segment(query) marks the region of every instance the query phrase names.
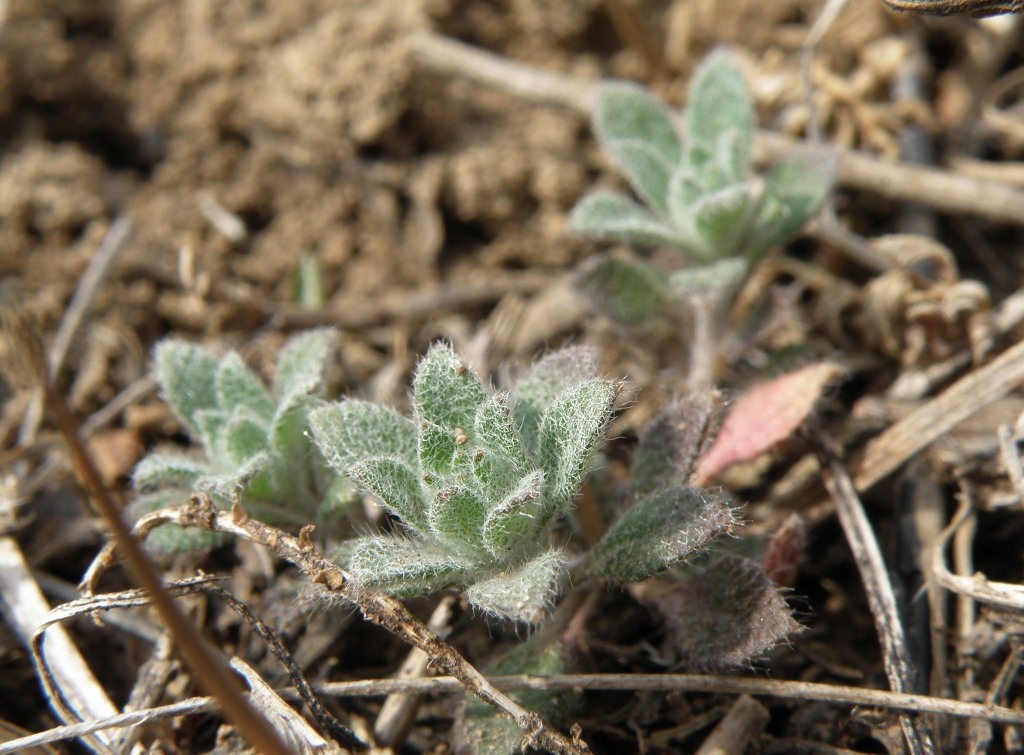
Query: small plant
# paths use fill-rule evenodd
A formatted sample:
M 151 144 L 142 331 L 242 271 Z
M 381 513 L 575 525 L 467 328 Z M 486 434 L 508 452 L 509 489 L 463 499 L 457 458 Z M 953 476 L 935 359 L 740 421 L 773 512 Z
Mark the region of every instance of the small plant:
M 461 585 L 469 602 L 490 615 L 536 624 L 555 597 L 564 560 L 563 549 L 549 545 L 545 534 L 575 496 L 611 416 L 617 385 L 596 376 L 595 359 L 585 348 L 570 348 L 541 359 L 509 393 L 489 394 L 471 369 L 447 346 L 434 346 L 419 365 L 413 384 L 413 416 L 410 420 L 389 409 L 350 399 L 313 411 L 311 422 L 316 440 L 329 464 L 378 497 L 401 521 L 404 532 L 360 538 L 342 548 L 335 557 L 358 579 L 397 596 L 409 596 Z M 735 524 L 731 509 L 717 497 L 676 484 L 673 479 L 637 500 L 582 561 L 574 580 L 593 577 L 621 584 L 642 580 L 698 552 Z
M 269 391 L 233 350 L 219 359 L 202 347 L 178 341 L 163 341 L 155 350 L 156 374 L 162 394 L 186 429 L 202 448 L 202 455 L 158 452 L 148 455 L 135 467 L 134 486 L 145 494 L 132 507 L 136 515 L 181 502 L 193 491 L 208 493 L 216 504 L 226 508 L 237 492 L 250 515 L 272 524 L 303 525 L 327 514 L 345 499 L 347 484 L 334 478 L 312 446 L 308 432 L 308 412 L 320 399 L 324 386 L 324 374 L 334 338 L 332 330 L 317 330 L 292 338 L 279 353 L 273 391 Z M 217 542 L 211 534 L 164 525 L 150 536 L 149 543 L 158 550 L 180 552 L 208 546 Z
M 409 596 L 461 584 L 470 603 L 491 615 L 533 623 L 539 621 L 552 600 L 563 563 L 563 550 L 545 543 L 544 533 L 574 497 L 612 414 L 617 385 L 595 376 L 594 361 L 584 349 L 570 349 L 541 360 L 510 393 L 488 394 L 478 377 L 448 346 L 434 346 L 419 364 L 413 383 L 413 416 L 410 420 L 389 409 L 352 398 L 314 411 L 311 423 L 318 446 L 330 465 L 375 495 L 402 521 L 404 533 L 363 537 L 346 546 L 338 556 L 354 577 L 397 596 Z
M 713 51 L 694 73 L 687 107 L 682 117 L 685 137 L 681 139 L 670 111 L 641 86 L 623 82 L 602 86 L 592 127 L 602 148 L 615 160 L 643 204 L 621 194 L 600 191 L 581 200 L 570 215 L 570 228 L 583 236 L 642 245 L 668 246 L 679 250 L 692 263 L 667 275 L 663 270 L 634 258 L 600 256 L 588 261 L 581 272 L 579 285 L 598 311 L 628 325 L 675 331 L 678 314 L 690 310 L 694 324 L 691 352 L 690 388 L 704 388 L 712 383 L 715 351 L 722 344 L 721 323 L 727 319 L 725 308 L 755 263 L 773 246 L 792 236 L 818 211 L 834 183 L 835 158 L 823 151 L 798 153 L 779 163 L 764 177 L 753 174 L 751 164 L 756 112 L 736 61 L 724 48 Z
M 607 84 L 601 90 L 593 128 L 600 144 L 613 157 L 646 207 L 619 193 L 599 192 L 584 198 L 574 209 L 569 223 L 576 232 L 593 237 L 647 245 L 674 246 L 696 262 L 716 269 L 702 273 L 716 278 L 741 272 L 772 246 L 794 234 L 819 208 L 832 186 L 834 166 L 824 155 L 797 155 L 783 161 L 764 178 L 751 174 L 751 155 L 755 125 L 754 107 L 735 59 L 722 47 L 706 57 L 693 76 L 688 106 L 683 115 L 685 139 L 681 139 L 668 109 L 638 85 L 623 82 Z

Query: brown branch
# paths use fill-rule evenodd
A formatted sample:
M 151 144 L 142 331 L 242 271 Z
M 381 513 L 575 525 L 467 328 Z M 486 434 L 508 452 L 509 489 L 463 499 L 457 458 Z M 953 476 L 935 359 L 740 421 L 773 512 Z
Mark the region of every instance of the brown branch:
M 356 605 L 367 619 L 423 651 L 430 657 L 433 666 L 456 678 L 464 688 L 512 719 L 525 733 L 527 744 L 553 752 L 580 755 L 590 751 L 586 743 L 577 737 L 569 738 L 545 724 L 537 714 L 525 709 L 496 687 L 459 654 L 457 650 L 439 637 L 395 599 L 360 585 L 316 548 L 309 537 L 313 527 L 307 527 L 296 537 L 249 517 L 236 500 L 231 513 L 217 510 L 207 496 L 195 495 L 190 505 L 178 510 L 164 510 L 152 513 L 140 519 L 136 526 L 137 532 L 144 533 L 161 524 L 171 523 L 225 533 L 263 546 L 297 567 L 314 583 Z
M 890 688 L 893 692 L 904 693 L 912 691 L 916 685 L 917 673 L 910 660 L 895 596 L 878 542 L 850 477 L 824 438 L 819 437 L 817 445 L 821 461 L 823 481 L 835 505 L 836 511 L 863 583 L 882 649 L 883 663 Z M 913 755 L 931 755 L 936 751 L 927 728 L 919 717 L 905 714 L 899 718 L 909 750 Z

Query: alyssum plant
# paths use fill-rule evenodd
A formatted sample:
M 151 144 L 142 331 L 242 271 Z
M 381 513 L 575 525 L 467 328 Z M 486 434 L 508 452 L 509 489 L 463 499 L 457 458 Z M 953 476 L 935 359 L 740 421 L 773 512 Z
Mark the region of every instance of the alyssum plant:
M 312 411 L 311 422 L 316 443 L 330 465 L 376 496 L 402 522 L 399 532 L 362 537 L 341 548 L 336 557 L 356 579 L 397 596 L 423 594 L 445 587 L 461 587 L 468 602 L 489 615 L 530 623 L 540 621 L 555 598 L 566 558 L 563 549 L 551 545 L 547 536 L 555 519 L 564 512 L 579 488 L 612 415 L 617 385 L 597 376 L 594 356 L 584 348 L 569 348 L 540 360 L 509 392 L 489 392 L 465 362 L 447 346 L 437 345 L 423 358 L 414 377 L 411 419 L 383 407 L 350 398 Z M 584 560 L 580 573 L 621 583 L 642 580 L 698 552 L 736 523 L 726 503 L 689 488 L 675 487 L 636 501 Z
M 585 267 L 581 283 L 599 310 L 631 325 L 650 325 L 671 315 L 682 306 L 704 311 L 709 327 L 725 319 L 719 305 L 730 300 L 754 264 L 768 249 L 795 234 L 819 209 L 834 184 L 835 158 L 824 151 L 805 151 L 783 160 L 764 177 L 752 173 L 751 156 L 756 118 L 751 98 L 735 59 L 722 47 L 709 54 L 695 72 L 682 120 L 682 137 L 669 110 L 642 87 L 625 81 L 602 85 L 592 127 L 600 146 L 614 159 L 643 204 L 619 193 L 598 192 L 581 199 L 570 216 L 570 229 L 585 236 L 647 246 L 667 246 L 679 250 L 691 263 L 667 275 L 658 268 L 636 259 L 599 257 Z M 697 341 L 716 340 L 713 334 L 697 332 Z
M 722 47 L 711 52 L 695 72 L 682 119 L 685 137 L 681 138 L 668 109 L 641 86 L 622 81 L 602 86 L 593 126 L 600 145 L 617 163 L 645 206 L 619 193 L 601 192 L 585 197 L 574 209 L 569 222 L 574 231 L 593 237 L 675 247 L 700 265 L 720 266 L 722 274 L 751 264 L 773 245 L 791 236 L 816 212 L 832 187 L 834 162 L 822 153 L 797 154 L 782 161 L 764 178 L 751 173 L 751 154 L 755 125 L 753 104 L 735 59 Z
M 156 376 L 164 399 L 201 448 L 200 455 L 159 452 L 148 455 L 136 467 L 132 481 L 143 494 L 132 506 L 136 516 L 167 506 L 180 505 L 192 491 L 209 494 L 216 505 L 227 508 L 236 493 L 250 514 L 268 523 L 298 525 L 322 520 L 349 498 L 350 484 L 332 474 L 314 448 L 308 433 L 308 411 L 322 399 L 325 371 L 335 334 L 329 330 L 314 330 L 290 339 L 279 353 L 272 392 L 251 372 L 237 353 L 231 351 L 219 359 L 202 347 L 178 341 L 163 341 L 155 350 Z M 163 525 L 148 537 L 151 548 L 173 552 L 195 550 L 218 542 L 212 533 Z

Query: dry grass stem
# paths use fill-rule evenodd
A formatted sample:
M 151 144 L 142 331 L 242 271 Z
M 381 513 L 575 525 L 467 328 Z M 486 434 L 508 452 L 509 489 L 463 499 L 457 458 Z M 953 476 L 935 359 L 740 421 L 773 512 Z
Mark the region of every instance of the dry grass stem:
M 904 693 L 913 691 L 917 686 L 919 673 L 911 664 L 904 631 L 886 566 L 872 528 L 850 478 L 845 469 L 823 441 L 819 441 L 824 482 L 834 502 L 837 514 L 861 577 L 882 647 L 884 664 L 890 688 L 893 692 Z M 910 753 L 925 755 L 937 752 L 922 719 L 906 713 L 900 719 Z

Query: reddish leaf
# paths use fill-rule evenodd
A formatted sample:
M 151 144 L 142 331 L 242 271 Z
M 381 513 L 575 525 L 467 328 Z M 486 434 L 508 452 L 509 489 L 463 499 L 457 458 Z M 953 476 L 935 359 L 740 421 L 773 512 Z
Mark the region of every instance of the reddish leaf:
M 827 384 L 843 372 L 836 363 L 823 362 L 813 364 L 767 383 L 754 387 L 738 400 L 728 415 L 720 432 L 709 450 L 698 462 L 694 482 L 698 486 L 705 485 L 722 470 L 735 463 L 752 460 L 792 435 L 805 421 Z
M 794 583 L 800 566 L 804 559 L 806 542 L 806 527 L 801 517 L 795 513 L 790 515 L 772 537 L 762 559 L 762 567 L 766 575 L 779 586 L 792 587 Z

